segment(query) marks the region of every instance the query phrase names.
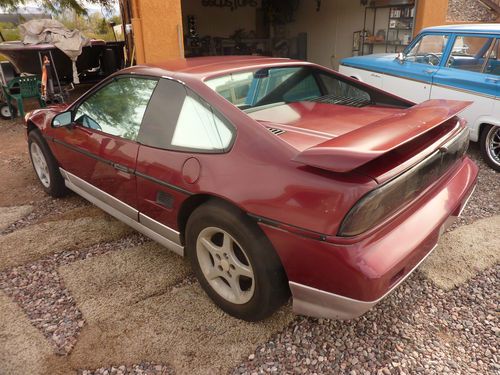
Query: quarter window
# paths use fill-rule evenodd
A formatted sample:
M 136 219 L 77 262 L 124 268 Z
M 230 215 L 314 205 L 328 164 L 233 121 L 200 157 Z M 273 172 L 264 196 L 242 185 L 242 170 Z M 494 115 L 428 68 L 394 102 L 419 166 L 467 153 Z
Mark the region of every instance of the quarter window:
M 218 152 L 227 150 L 232 142 L 234 130 L 223 117 L 216 112 L 209 104 L 196 94 L 179 83 L 168 79 L 161 79 L 149 105 L 142 124 L 138 140 L 145 145 L 158 148 L 185 151 Z
M 449 38 L 448 35 L 424 35 L 410 50 L 406 55 L 406 60 L 409 61 L 431 65 L 439 65 L 440 63 Z
M 108 134 L 132 140 L 136 140 L 145 111 L 152 94 L 157 84 L 157 80 L 144 78 L 128 77 L 122 77 L 114 80 L 94 93 L 80 104 L 75 115 L 75 122 L 85 127 L 101 131 Z
M 171 141 L 171 145 L 177 148 L 183 148 L 203 150 L 221 150 L 229 146 L 233 134 L 220 118 L 214 114 L 213 109 L 207 103 L 192 95 L 186 95 L 183 102 Z
M 447 63 L 447 66 L 452 68 L 476 72 L 481 72 L 494 42 L 494 38 L 471 36 L 456 36 L 454 44 L 450 56 Z

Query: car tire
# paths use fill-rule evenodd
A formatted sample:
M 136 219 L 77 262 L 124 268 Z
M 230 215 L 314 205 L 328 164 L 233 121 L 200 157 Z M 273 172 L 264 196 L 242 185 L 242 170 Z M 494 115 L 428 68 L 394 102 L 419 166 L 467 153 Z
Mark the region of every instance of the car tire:
M 491 125 L 486 125 L 482 130 L 480 138 L 480 148 L 482 156 L 486 163 L 492 168 L 497 171 L 500 171 L 500 127 L 495 126 Z
M 7 103 L 3 102 L 0 102 L 0 116 L 2 119 L 9 120 L 16 117 L 17 115 L 17 111 L 16 107 L 12 106 L 12 109 L 14 113 L 12 114 Z
M 46 142 L 39 131 L 35 129 L 31 131 L 28 136 L 28 146 L 30 159 L 38 179 L 46 193 L 56 198 L 61 197 L 67 194 L 68 190 L 65 185 L 64 180 L 59 170 L 58 164 L 51 152 Z
M 258 226 L 244 213 L 228 204 L 217 201 L 209 201 L 196 209 L 189 217 L 186 228 L 186 251 L 193 270 L 202 287 L 215 304 L 227 313 L 237 318 L 249 321 L 259 321 L 269 316 L 289 299 L 290 293 L 286 276 L 279 258 L 270 242 Z

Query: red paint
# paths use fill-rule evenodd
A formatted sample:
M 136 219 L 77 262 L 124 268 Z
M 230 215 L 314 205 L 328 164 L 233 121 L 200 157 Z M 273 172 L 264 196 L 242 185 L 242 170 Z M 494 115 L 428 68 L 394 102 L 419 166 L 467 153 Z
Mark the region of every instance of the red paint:
M 364 125 L 338 135 L 303 151 L 296 156 L 294 160 L 301 163 L 337 172 L 346 172 L 357 168 L 387 153 L 408 143 L 427 132 L 437 127 L 470 105 L 472 102 L 467 102 L 448 100 L 430 100 L 403 111 L 401 110 L 370 123 L 373 118 L 369 111 L 358 111 L 360 116 L 364 115 L 364 120 L 356 123 L 364 123 Z M 329 124 L 329 118 L 319 113 L 315 119 L 311 119 L 312 123 Z M 335 129 L 336 124 L 328 125 Z
M 199 162 L 196 158 L 192 157 L 185 161 L 182 170 L 183 177 L 185 182 L 192 184 L 196 182 L 199 179 L 201 170 L 201 166 Z
M 433 247 L 437 243 L 441 227 L 451 214 L 457 215 L 464 199 L 468 196 L 477 176 L 478 168 L 470 159 L 465 158 L 449 177 L 441 181 L 412 208 L 372 234 L 363 238 L 340 242 L 338 238 L 329 238 L 325 242 L 295 235 L 270 226 L 260 225 L 277 250 L 290 280 L 351 298 L 366 301 L 373 301 L 383 296 L 391 286 L 391 279 L 402 270 L 406 275 Z M 307 248 L 307 256 L 303 254 Z
M 140 66 L 126 69 L 120 73 L 168 76 L 182 81 L 219 111 L 237 129 L 237 136 L 230 152 L 223 154 L 205 154 L 171 151 L 149 147 L 78 127 L 53 129 L 50 125 L 53 116 L 64 109 L 60 107 L 37 111 L 28 119 L 41 130 L 62 167 L 135 207 L 141 212 L 174 229 L 179 229 L 179 212 L 190 195 L 204 194 L 221 198 L 251 214 L 272 220 L 277 226 L 260 224 L 281 258 L 290 280 L 362 300 L 378 299 L 390 286 L 389 280 L 402 270 L 405 274 L 435 245 L 441 224 L 461 206 L 476 180 L 478 168 L 466 157 L 459 160 L 436 183 L 396 217 L 374 226 L 372 230 L 353 238 L 336 237 L 340 224 L 346 214 L 357 201 L 383 181 L 421 160 L 465 125 L 437 126 L 468 104 L 463 102 L 434 101 L 409 109 L 371 106 L 356 108 L 314 103 L 296 103 L 256 112 L 250 116 L 242 112 L 204 84 L 206 78 L 237 71 L 269 66 L 308 65 L 338 75 L 329 69 L 293 60 L 238 56 L 229 58 L 202 58 L 172 61 L 160 67 Z M 321 158 L 342 154 L 341 163 L 332 169 L 350 172 L 338 173 L 312 167 L 300 162 L 302 157 L 312 154 L 317 157 L 321 148 Z M 118 163 L 138 172 L 127 177 L 107 164 L 54 143 L 52 137 L 113 163 Z M 166 207 L 157 201 L 159 191 L 173 198 L 173 207 Z M 281 136 L 272 135 L 265 126 L 276 126 L 287 131 Z M 390 155 L 390 160 L 383 161 L 384 155 Z M 404 147 L 411 144 L 411 150 Z

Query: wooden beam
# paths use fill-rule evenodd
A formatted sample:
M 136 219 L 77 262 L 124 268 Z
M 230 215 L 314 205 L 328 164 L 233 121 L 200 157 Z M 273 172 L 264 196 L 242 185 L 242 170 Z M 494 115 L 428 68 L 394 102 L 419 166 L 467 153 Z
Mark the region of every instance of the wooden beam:
M 498 15 L 500 15 L 500 2 L 497 0 L 478 0 L 482 3 L 487 7 L 493 11 Z

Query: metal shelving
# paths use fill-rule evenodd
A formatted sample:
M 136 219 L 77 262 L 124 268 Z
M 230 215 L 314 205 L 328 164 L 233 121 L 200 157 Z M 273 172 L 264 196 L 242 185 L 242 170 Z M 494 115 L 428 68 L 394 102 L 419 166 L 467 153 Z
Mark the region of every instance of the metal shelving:
M 353 38 L 358 40 L 353 40 L 353 55 L 364 55 L 374 53 L 374 46 L 385 46 L 385 52 L 400 52 L 409 44 L 412 38 L 415 16 L 415 3 L 410 1 L 406 1 L 399 4 L 396 2 L 386 2 L 387 4 L 378 5 L 373 3 L 365 8 L 363 30 L 354 33 Z M 389 13 L 387 23 L 387 28 L 376 31 L 377 11 L 383 8 L 389 8 Z M 383 40 L 376 40 L 382 36 L 376 34 L 384 30 Z M 369 16 L 372 16 L 371 23 L 371 28 L 367 24 L 369 21 Z

